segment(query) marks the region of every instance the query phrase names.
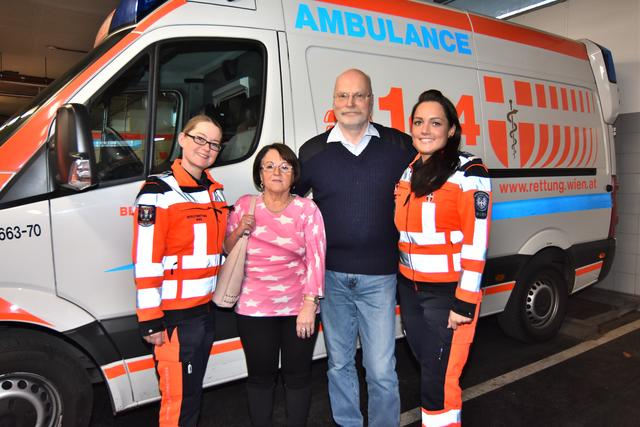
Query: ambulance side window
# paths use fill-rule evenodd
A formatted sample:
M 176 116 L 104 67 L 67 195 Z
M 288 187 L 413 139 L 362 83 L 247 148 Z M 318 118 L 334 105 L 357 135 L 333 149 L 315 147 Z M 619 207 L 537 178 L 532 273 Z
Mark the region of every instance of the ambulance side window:
M 92 101 L 89 106 L 92 133 L 96 157 L 97 175 L 100 182 L 106 182 L 128 178 L 142 176 L 144 169 L 144 150 L 148 126 L 147 122 L 149 98 L 148 93 L 149 71 L 149 57 L 145 55 L 136 61 Z
M 152 174 L 167 170 L 172 160 L 181 155 L 177 140 L 177 133 L 188 119 L 197 114 L 206 114 L 219 122 L 223 130 L 223 149 L 216 162 L 216 166 L 233 163 L 246 159 L 255 151 L 263 114 L 265 86 L 265 47 L 257 42 L 246 40 L 189 39 L 164 43 L 159 47 L 158 94 L 164 94 L 165 102 L 159 102 L 164 96 L 158 96 L 155 129 Z M 170 95 L 174 97 L 174 101 L 170 102 Z
M 177 134 L 179 130 L 177 126 L 182 99 L 181 94 L 177 91 L 159 91 L 156 102 L 156 117 L 155 134 L 153 139 L 154 153 L 154 158 L 153 163 L 154 173 L 169 169 L 171 162 L 170 160 L 172 147 L 177 140 Z

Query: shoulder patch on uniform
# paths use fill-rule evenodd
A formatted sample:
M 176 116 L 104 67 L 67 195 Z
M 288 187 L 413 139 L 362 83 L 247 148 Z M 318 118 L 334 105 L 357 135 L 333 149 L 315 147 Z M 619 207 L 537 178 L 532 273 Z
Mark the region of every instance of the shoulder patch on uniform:
M 488 214 L 489 202 L 490 198 L 488 193 L 481 191 L 476 191 L 474 194 L 474 201 L 475 217 L 479 219 L 486 219 Z
M 138 225 L 145 227 L 151 226 L 151 225 L 155 224 L 156 212 L 156 207 L 151 205 L 138 205 Z

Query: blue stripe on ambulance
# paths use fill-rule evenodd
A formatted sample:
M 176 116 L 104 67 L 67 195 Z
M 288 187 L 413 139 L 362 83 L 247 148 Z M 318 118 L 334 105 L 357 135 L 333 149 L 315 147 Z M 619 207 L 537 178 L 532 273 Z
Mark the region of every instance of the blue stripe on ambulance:
M 612 204 L 611 193 L 582 195 L 542 198 L 493 203 L 492 220 L 500 220 L 552 214 L 611 208 Z
M 110 269 L 103 271 L 107 273 L 114 272 L 122 271 L 133 270 L 134 266 L 135 265 L 131 263 L 131 264 L 124 265 Z

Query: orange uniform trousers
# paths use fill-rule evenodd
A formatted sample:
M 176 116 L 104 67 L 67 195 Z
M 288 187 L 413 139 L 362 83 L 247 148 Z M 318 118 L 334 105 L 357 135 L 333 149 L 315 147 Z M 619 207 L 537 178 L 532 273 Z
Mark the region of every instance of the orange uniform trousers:
M 163 333 L 165 342 L 160 346 L 155 346 L 154 352 L 161 396 L 161 404 L 159 416 L 159 426 L 164 427 L 187 427 L 196 426 L 200 412 L 203 380 L 214 339 L 214 313 L 208 310 L 198 316 L 171 322 Z
M 398 287 L 400 302 L 401 317 L 407 340 L 421 368 L 421 397 L 423 426 L 455 426 L 461 423 L 462 396 L 459 379 L 467 359 L 470 347 L 473 340 L 479 309 L 477 309 L 472 323 L 458 326 L 456 331 L 447 328 L 449 313 L 453 306 L 457 283 L 433 283 L 413 282 L 399 274 Z M 439 420 L 447 420 L 442 425 Z

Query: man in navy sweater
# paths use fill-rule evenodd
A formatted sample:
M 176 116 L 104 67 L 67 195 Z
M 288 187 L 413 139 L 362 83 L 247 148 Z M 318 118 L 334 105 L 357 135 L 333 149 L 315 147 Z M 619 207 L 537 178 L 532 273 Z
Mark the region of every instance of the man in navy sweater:
M 328 374 L 330 401 L 335 422 L 344 427 L 363 426 L 363 417 L 360 411 L 359 384 L 355 367 L 356 337 L 360 337 L 368 391 L 368 426 L 399 426 L 400 406 L 395 356 L 395 335 L 396 275 L 398 268 L 397 233 L 393 220 L 394 188 L 404 170 L 416 154 L 409 136 L 397 130 L 369 122 L 374 104 L 370 77 L 358 69 L 350 69 L 339 75 L 335 82 L 333 108 L 338 123 L 334 128 L 307 141 L 300 149 L 301 175 L 295 191 L 301 196 L 313 190 L 313 199 L 320 209 L 325 223 L 327 242 L 325 297 L 321 301 L 321 312 L 325 341 L 328 352 Z

